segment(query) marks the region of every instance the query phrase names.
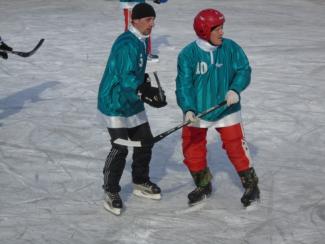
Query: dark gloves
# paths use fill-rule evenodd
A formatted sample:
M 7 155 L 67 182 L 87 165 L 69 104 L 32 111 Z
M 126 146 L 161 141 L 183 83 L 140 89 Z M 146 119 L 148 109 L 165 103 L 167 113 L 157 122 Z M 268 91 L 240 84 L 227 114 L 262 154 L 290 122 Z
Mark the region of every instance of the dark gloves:
M 139 86 L 138 91 L 140 97 L 142 101 L 148 104 L 153 107 L 158 108 L 159 108 L 163 107 L 167 105 L 166 98 L 166 97 L 163 90 L 158 88 L 154 87 L 151 86 L 150 78 L 148 74 L 145 74 L 145 78 L 143 83 Z
M 12 51 L 12 48 L 3 42 L 1 41 L 1 37 L 0 40 L 0 56 L 4 59 L 8 59 L 8 55 L 6 51 Z
M 167 105 L 166 98 L 166 97 L 164 94 L 162 98 L 160 98 L 159 93 L 159 89 L 155 87 L 151 87 L 147 89 L 142 91 L 139 90 L 141 94 L 141 100 L 146 103 L 153 107 L 158 108 L 159 108 L 163 107 Z
M 150 77 L 148 73 L 145 73 L 144 78 L 144 82 L 139 86 L 138 90 L 141 94 L 142 92 L 143 91 L 149 89 L 150 89 L 151 85 L 151 81 Z
M 0 50 L 7 51 L 12 51 L 13 49 L 9 46 L 3 42 L 0 42 Z
M 0 56 L 4 59 L 8 59 L 8 54 L 5 52 L 1 52 L 0 50 Z

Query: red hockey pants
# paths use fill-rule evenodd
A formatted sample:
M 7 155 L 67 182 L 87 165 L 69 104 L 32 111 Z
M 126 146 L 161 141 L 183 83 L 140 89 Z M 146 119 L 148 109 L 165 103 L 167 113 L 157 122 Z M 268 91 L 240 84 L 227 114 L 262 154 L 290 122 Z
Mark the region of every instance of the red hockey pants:
M 191 172 L 197 172 L 201 171 L 207 167 L 207 158 L 206 160 L 207 151 L 206 146 L 207 142 L 206 137 L 208 128 L 184 127 L 182 131 L 182 137 L 183 141 L 182 145 L 184 158 L 184 164 L 188 167 Z M 216 128 L 219 133 L 222 141 L 222 147 L 226 152 L 229 159 L 235 168 L 237 172 L 243 171 L 251 167 L 250 162 L 251 161 L 247 145 L 244 139 L 243 131 L 240 123 L 228 127 Z

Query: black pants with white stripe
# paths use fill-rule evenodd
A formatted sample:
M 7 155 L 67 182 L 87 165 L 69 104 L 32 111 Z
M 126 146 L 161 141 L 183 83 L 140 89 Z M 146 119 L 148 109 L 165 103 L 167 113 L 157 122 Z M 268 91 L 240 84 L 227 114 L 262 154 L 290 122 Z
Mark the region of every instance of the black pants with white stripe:
M 110 152 L 107 157 L 103 171 L 104 177 L 104 181 L 103 190 L 110 192 L 118 192 L 122 189 L 119 184 L 126 162 L 126 158 L 128 153 L 128 147 L 119 145 L 113 143 L 114 140 L 118 138 L 127 139 L 129 138 L 136 141 L 141 140 L 151 140 L 153 136 L 148 122 L 139 126 L 132 128 L 119 128 L 115 129 L 107 128 L 111 138 L 111 143 L 112 147 Z M 149 180 L 149 164 L 151 159 L 152 151 L 152 147 L 136 147 L 133 149 L 132 176 L 133 183 L 139 184 L 143 183 Z

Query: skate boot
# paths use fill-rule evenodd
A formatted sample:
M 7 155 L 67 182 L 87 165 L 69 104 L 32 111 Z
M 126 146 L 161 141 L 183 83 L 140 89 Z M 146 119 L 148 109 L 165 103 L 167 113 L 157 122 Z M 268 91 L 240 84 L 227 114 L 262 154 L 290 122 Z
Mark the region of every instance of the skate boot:
M 106 192 L 106 194 L 104 202 L 104 208 L 109 211 L 116 215 L 120 215 L 121 213 L 122 207 L 123 209 L 123 204 L 121 199 L 119 195 L 119 193 L 116 193 Z
M 197 204 L 205 199 L 211 195 L 212 191 L 212 187 L 211 183 L 212 175 L 208 167 L 198 172 L 191 172 L 191 174 L 195 183 L 197 187 L 191 192 L 188 195 L 189 202 L 187 203 L 191 206 Z
M 154 63 L 159 62 L 159 56 L 155 54 L 148 54 L 147 59 L 148 62 Z
M 153 184 L 150 180 L 146 182 L 141 184 L 133 184 L 134 186 L 133 194 L 140 197 L 156 200 L 160 200 L 161 198 L 161 190 L 154 182 Z
M 258 187 L 258 178 L 255 172 L 254 168 L 250 168 L 250 169 L 240 172 L 239 173 L 240 178 L 245 191 L 241 199 L 241 201 L 244 206 L 245 207 L 249 206 L 253 202 L 258 202 L 260 198 L 260 191 Z
M 193 191 L 188 194 L 188 198 L 189 200 L 188 204 L 191 206 L 195 205 L 201 202 L 205 199 L 209 197 L 211 195 L 212 191 L 212 186 L 210 182 L 206 186 L 202 187 L 199 186 L 193 190 Z

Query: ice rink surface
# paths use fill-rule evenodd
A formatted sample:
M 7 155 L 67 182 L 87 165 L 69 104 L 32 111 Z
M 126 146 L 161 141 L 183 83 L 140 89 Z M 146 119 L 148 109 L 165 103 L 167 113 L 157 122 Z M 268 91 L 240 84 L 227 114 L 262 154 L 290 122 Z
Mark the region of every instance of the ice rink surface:
M 251 84 L 242 94 L 242 110 L 245 130 L 255 168 L 259 176 L 262 199 L 258 207 L 244 210 L 239 202 L 243 191 L 238 177 L 221 147 L 218 134 L 211 130 L 208 136 L 209 165 L 213 175 L 213 195 L 205 203 L 192 208 L 187 207 L 187 195 L 194 187 L 190 174 L 182 163 L 180 132 L 173 133 L 155 146 L 151 167 L 151 179 L 162 187 L 163 197 L 161 201 L 144 200 L 133 196 L 130 171 L 131 148 L 121 184 L 125 211 L 118 217 L 106 212 L 102 206 L 102 170 L 109 148 L 107 131 L 96 120 L 97 91 L 112 43 L 123 29 L 123 17 L 118 1 L 91 0 L 0 0 L 0 34 L 5 42 L 18 50 L 30 50 L 42 37 L 46 40 L 36 54 L 26 59 L 11 55 L 8 60 L 0 59 L 0 242 L 4 244 L 165 244 L 198 244 L 323 244 L 325 237 L 325 74 L 325 0 L 169 0 L 167 4 L 155 5 L 157 13 L 156 26 L 152 34 L 154 51 L 160 55 L 160 63 L 148 65 L 148 72 L 157 70 L 168 99 L 168 106 L 160 109 L 146 107 L 153 133 L 157 134 L 181 123 L 182 115 L 175 98 L 176 56 L 186 44 L 196 39 L 192 26 L 193 19 L 199 10 L 210 7 L 217 8 L 225 14 L 226 22 L 224 27 L 225 37 L 233 39 L 242 46 L 249 58 L 253 71 Z

